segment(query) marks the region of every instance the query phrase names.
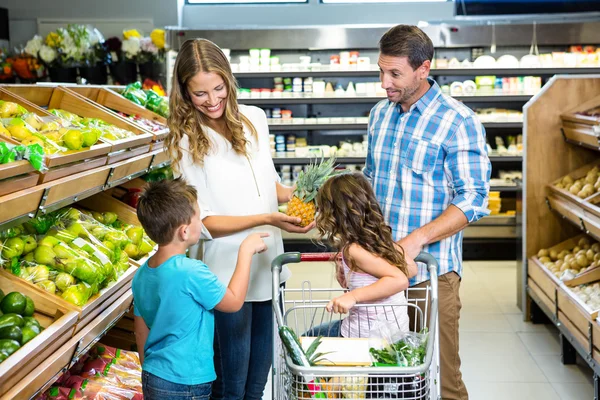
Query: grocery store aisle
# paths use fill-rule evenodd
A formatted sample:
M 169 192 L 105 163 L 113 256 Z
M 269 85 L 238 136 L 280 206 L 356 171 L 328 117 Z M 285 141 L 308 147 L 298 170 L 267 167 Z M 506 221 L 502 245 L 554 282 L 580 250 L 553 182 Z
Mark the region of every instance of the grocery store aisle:
M 462 368 L 463 376 L 472 400 L 593 400 L 593 387 L 592 372 L 583 364 L 572 366 L 563 366 L 560 361 L 558 331 L 551 325 L 535 325 L 523 322 L 520 311 L 516 306 L 516 262 L 466 262 L 461 289 L 462 310 L 460 323 Z M 308 280 L 316 287 L 331 287 L 335 285 L 332 267 L 329 263 L 305 263 L 291 266 L 293 275 L 287 287 L 300 287 L 303 281 Z M 264 399 L 271 399 L 270 381 Z

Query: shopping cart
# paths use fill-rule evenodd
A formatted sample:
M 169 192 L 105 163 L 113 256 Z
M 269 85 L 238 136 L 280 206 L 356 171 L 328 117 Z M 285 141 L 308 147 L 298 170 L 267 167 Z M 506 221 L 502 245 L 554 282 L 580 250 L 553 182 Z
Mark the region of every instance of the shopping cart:
M 331 336 L 325 331 L 316 332 L 316 328 L 324 323 L 333 321 L 336 316 L 325 309 L 329 299 L 343 294 L 344 289 L 313 289 L 309 282 L 304 282 L 301 288 L 280 288 L 280 273 L 283 265 L 292 263 L 316 261 L 330 261 L 334 258 L 332 253 L 283 253 L 272 262 L 273 282 L 274 339 L 272 377 L 272 391 L 274 400 L 289 400 L 319 398 L 362 399 L 406 399 L 419 400 L 430 399 L 435 400 L 440 399 L 439 350 L 437 261 L 430 254 L 422 253 L 414 260 L 426 264 L 431 276 L 430 285 L 424 288 L 408 288 L 405 293 L 407 304 L 361 304 L 354 306 L 376 311 L 383 307 L 389 310 L 382 314 L 393 323 L 398 323 L 398 315 L 407 311 L 412 318 L 411 331 L 422 332 L 423 328 L 428 328 L 429 334 L 426 345 L 426 352 L 423 365 L 411 367 L 385 366 L 301 366 L 294 364 L 285 349 L 278 333 L 278 328 L 286 325 L 299 337 L 306 336 Z

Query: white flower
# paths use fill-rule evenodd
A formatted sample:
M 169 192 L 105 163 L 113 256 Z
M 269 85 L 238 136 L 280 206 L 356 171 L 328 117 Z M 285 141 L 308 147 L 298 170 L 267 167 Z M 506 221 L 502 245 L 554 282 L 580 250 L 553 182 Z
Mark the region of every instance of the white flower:
M 89 42 L 92 47 L 99 43 L 100 41 L 100 35 L 98 30 L 94 28 L 88 26 L 87 28 L 88 38 Z
M 157 54 L 159 49 L 155 46 L 150 37 L 145 37 L 140 40 L 140 46 L 142 51 L 147 52 L 153 54 Z
M 46 63 L 49 64 L 53 62 L 57 57 L 57 55 L 58 55 L 56 50 L 48 46 L 44 45 L 42 45 L 39 51 L 40 58 Z
M 140 52 L 141 48 L 140 39 L 136 37 L 132 37 L 122 42 L 122 49 L 125 53 L 128 58 L 132 58 L 136 56 Z
M 33 56 L 37 56 L 43 44 L 43 40 L 41 36 L 37 35 L 35 35 L 32 39 L 28 41 L 25 48 L 25 52 Z

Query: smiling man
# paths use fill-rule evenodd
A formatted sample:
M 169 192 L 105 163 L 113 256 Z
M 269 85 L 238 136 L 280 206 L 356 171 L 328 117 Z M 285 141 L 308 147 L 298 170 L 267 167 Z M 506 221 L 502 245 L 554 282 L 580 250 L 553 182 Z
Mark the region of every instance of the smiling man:
M 429 252 L 439 261 L 439 313 L 442 398 L 466 400 L 468 396 L 460 370 L 458 325 L 461 306 L 459 291 L 462 269 L 462 230 L 469 224 L 488 214 L 487 203 L 491 165 L 487 154 L 484 128 L 471 109 L 441 92 L 439 85 L 428 76 L 435 47 L 425 33 L 415 26 L 398 25 L 384 34 L 379 43 L 379 63 L 382 86 L 386 91 L 387 99 L 380 102 L 373 108 L 370 115 L 368 140 L 369 146 L 364 173 L 371 182 L 387 222 L 393 230 L 394 236 L 409 257 L 414 258 L 422 250 Z M 411 287 L 425 287 L 430 278 L 424 265 L 419 265 L 419 272 L 411 281 Z

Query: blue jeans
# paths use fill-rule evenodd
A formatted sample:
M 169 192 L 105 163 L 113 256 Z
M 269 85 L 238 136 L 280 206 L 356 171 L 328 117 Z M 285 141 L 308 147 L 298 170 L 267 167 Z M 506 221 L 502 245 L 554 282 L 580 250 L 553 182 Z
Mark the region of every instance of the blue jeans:
M 302 336 L 317 337 L 317 336 L 328 337 L 341 337 L 341 324 L 342 320 L 337 320 L 325 323 L 324 323 L 302 334 Z
M 142 371 L 142 378 L 143 394 L 145 400 L 162 400 L 166 399 L 173 400 L 207 400 L 210 398 L 211 390 L 211 382 L 195 385 L 187 385 L 174 383 L 158 377 L 146 371 Z
M 272 362 L 273 332 L 273 322 L 272 301 L 262 302 L 245 302 L 241 310 L 235 313 L 224 313 L 215 310 L 215 368 L 218 379 L 213 383 L 211 399 L 216 400 L 261 400 Z

